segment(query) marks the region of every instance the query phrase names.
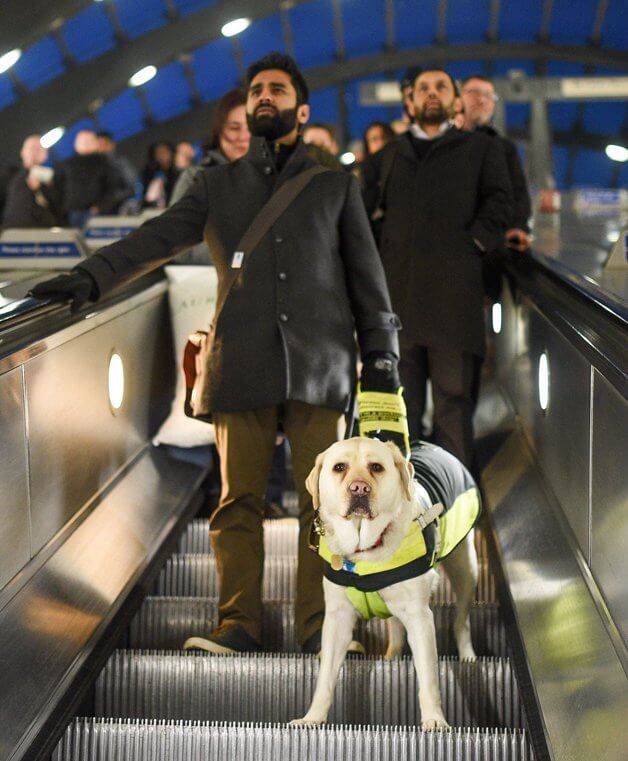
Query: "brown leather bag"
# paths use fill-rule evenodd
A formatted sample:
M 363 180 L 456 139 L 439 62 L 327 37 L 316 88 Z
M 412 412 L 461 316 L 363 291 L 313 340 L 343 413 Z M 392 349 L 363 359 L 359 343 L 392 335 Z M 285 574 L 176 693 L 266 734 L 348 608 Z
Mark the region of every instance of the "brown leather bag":
M 184 410 L 187 416 L 207 422 L 211 422 L 211 413 L 206 402 L 203 398 L 203 391 L 207 385 L 207 375 L 209 371 L 209 356 L 213 342 L 214 332 L 221 312 L 232 288 L 238 279 L 244 265 L 262 238 L 274 223 L 316 175 L 332 170 L 317 165 L 306 170 L 283 183 L 260 210 L 243 236 L 234 254 L 233 262 L 224 281 L 220 285 L 216 307 L 209 332 L 197 331 L 190 335 L 184 349 L 183 364 L 186 387 Z

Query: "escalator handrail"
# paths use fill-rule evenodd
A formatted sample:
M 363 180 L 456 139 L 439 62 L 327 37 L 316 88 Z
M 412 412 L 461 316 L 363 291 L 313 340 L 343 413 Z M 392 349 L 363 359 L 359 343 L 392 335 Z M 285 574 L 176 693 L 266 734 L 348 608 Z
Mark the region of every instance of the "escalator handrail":
M 69 301 L 50 298 L 44 299 L 36 298 L 28 295 L 23 298 L 15 300 L 4 306 L 0 307 L 0 334 L 17 326 L 38 317 L 51 313 L 60 312 Z

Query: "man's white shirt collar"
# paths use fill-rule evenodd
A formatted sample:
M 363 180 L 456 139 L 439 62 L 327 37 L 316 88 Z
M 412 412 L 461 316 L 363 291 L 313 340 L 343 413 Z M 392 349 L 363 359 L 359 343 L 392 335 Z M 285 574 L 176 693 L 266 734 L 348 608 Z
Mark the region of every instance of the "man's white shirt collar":
M 434 135 L 428 135 L 418 124 L 414 123 L 410 126 L 410 130 L 413 136 L 417 138 L 431 140 L 438 138 L 451 127 L 453 126 L 453 120 L 446 120 L 440 124 L 438 133 Z

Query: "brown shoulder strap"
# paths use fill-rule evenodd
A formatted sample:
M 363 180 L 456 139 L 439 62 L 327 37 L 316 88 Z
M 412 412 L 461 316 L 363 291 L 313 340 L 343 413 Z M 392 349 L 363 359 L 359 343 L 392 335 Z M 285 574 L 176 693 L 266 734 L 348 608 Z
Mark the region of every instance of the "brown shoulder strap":
M 331 170 L 317 164 L 283 183 L 260 210 L 244 234 L 237 247 L 235 252 L 241 252 L 244 266 L 258 244 L 274 223 L 304 189 L 315 176 Z M 228 296 L 240 273 L 241 269 L 237 268 L 229 268 L 227 276 L 228 280 L 223 285 L 218 296 L 213 321 L 215 325 Z

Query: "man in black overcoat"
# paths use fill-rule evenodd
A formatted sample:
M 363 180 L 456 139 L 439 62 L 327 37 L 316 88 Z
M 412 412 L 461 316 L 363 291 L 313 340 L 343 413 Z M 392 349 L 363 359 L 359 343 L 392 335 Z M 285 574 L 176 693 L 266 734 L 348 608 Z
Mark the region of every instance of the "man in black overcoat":
M 511 216 L 511 190 L 502 145 L 487 135 L 463 132 L 452 126 L 458 90 L 450 74 L 436 68 L 418 73 L 406 100 L 414 121 L 410 131 L 364 162 L 363 175 L 365 203 L 379 237 L 380 252 L 393 305 L 402 322 L 400 373 L 405 392 L 411 438 L 420 438 L 427 379 L 431 379 L 434 401 L 434 441 L 450 451 L 469 467 L 474 467 L 472 419 L 484 346 L 482 258 L 500 245 Z
M 527 182 L 515 143 L 498 132 L 492 124 L 496 103 L 498 99 L 492 80 L 482 75 L 474 74 L 464 79 L 461 84 L 460 95 L 462 106 L 464 130 L 481 132 L 495 138 L 500 141 L 504 150 L 513 196 L 512 213 L 504 238 L 504 245 L 495 252 L 485 257 L 483 264 L 483 271 L 485 291 L 492 300 L 497 300 L 500 294 L 504 261 L 509 251 L 522 252 L 530 247 L 530 232 L 531 202 Z
M 262 644 L 263 498 L 279 425 L 290 440 L 300 507 L 299 558 L 295 612 L 297 635 L 306 653 L 318 651 L 323 614 L 321 559 L 307 548 L 314 509 L 304 483 L 317 455 L 336 440 L 338 419 L 347 408 L 356 385 L 356 334 L 363 363 L 362 388 L 393 392 L 399 385 L 397 368 L 399 319 L 392 311 L 384 274 L 357 183 L 352 175 L 330 170 L 316 175 L 245 260 L 234 255 L 242 236 L 271 195 L 285 181 L 315 165 L 298 133 L 309 116 L 307 84 L 289 56 L 271 54 L 249 67 L 246 110 L 252 136 L 249 153 L 243 159 L 200 171 L 190 191 L 176 204 L 121 241 L 100 250 L 71 273 L 35 287 L 34 295 L 64 294 L 72 298 L 74 308 L 162 264 L 205 236 L 217 271 L 219 298 L 229 268 L 240 267 L 241 273 L 215 325 L 207 394 L 214 422 L 223 484 L 219 506 L 210 520 L 210 533 L 220 578 L 219 628 L 186 644 L 215 652 L 258 650 Z

